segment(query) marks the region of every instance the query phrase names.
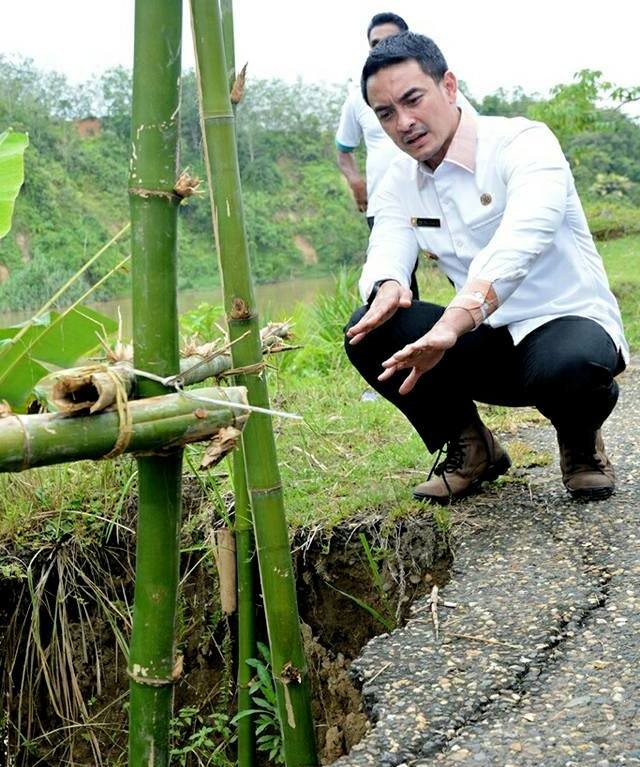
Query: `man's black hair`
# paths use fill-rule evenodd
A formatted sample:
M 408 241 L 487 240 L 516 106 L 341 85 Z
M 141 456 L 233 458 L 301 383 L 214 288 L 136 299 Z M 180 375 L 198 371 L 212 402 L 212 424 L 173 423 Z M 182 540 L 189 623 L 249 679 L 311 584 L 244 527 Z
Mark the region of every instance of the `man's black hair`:
M 366 85 L 369 78 L 380 70 L 408 60 L 416 60 L 423 72 L 433 78 L 436 83 L 440 82 L 448 68 L 447 63 L 441 51 L 432 39 L 409 31 L 405 31 L 399 34 L 391 36 L 384 39 L 370 51 L 362 72 L 361 83 L 362 94 L 365 101 L 369 105 L 366 89 Z
M 382 12 L 373 16 L 369 24 L 367 31 L 367 40 L 369 41 L 371 30 L 375 27 L 385 24 L 393 24 L 398 27 L 400 32 L 408 30 L 408 26 L 404 19 L 396 14 L 389 12 Z

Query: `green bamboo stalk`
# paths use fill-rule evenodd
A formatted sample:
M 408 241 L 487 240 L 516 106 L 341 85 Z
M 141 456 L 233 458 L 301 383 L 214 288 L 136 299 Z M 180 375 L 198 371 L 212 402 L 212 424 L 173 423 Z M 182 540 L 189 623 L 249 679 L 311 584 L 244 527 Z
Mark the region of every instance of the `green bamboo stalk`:
M 263 597 L 270 643 L 275 687 L 277 692 L 286 764 L 290 767 L 305 767 L 318 764 L 311 716 L 308 673 L 300 632 L 295 584 L 291 561 L 288 533 L 271 419 L 267 416 L 254 414 L 247 425 L 244 447 Z M 258 320 L 248 258 L 235 138 L 234 117 L 229 97 L 220 15 L 217 0 L 191 0 L 197 75 L 212 210 L 230 339 L 239 341 L 232 346 L 233 364 L 238 367 L 261 362 Z M 268 392 L 263 374 L 255 373 L 241 376 L 248 390 L 250 404 L 268 407 Z
M 246 661 L 257 656 L 255 616 L 255 606 L 256 594 L 254 572 L 254 562 L 255 548 L 251 507 L 247 484 L 246 470 L 242 438 L 240 436 L 238 448 L 233 452 L 233 477 L 234 489 L 236 557 L 238 604 L 237 627 L 237 656 L 238 660 L 237 679 L 237 704 L 238 712 L 253 709 L 249 688 L 253 672 Z M 252 767 L 255 762 L 255 716 L 247 715 L 238 721 L 237 761 L 238 767 Z
M 134 360 L 136 368 L 164 377 L 179 372 L 176 282 L 176 242 L 178 199 L 172 189 L 178 174 L 178 135 L 181 63 L 182 0 L 136 0 L 132 110 L 132 150 L 129 181 L 132 230 Z M 129 767 L 164 767 L 169 764 L 169 732 L 174 684 L 179 674 L 176 667 L 175 626 L 179 572 L 179 534 L 181 510 L 182 450 L 178 449 L 164 457 L 138 458 L 139 505 L 136 560 L 136 581 L 130 656 Z M 139 384 L 143 397 L 163 393 L 164 387 L 147 379 Z
M 236 74 L 235 69 L 235 57 L 233 8 L 233 4 L 232 0 L 220 0 L 220 8 L 224 48 L 228 87 L 230 91 L 234 83 Z
M 223 428 L 230 426 L 241 430 L 248 414 L 246 410 L 233 408 L 233 403 L 246 403 L 245 390 L 239 387 L 197 389 L 198 400 L 184 394 L 165 395 L 131 402 L 128 411 L 130 422 L 126 419 L 124 411 L 113 411 L 86 416 L 66 417 L 50 413 L 39 415 L 12 415 L 0 419 L 0 472 L 16 472 L 36 467 L 89 459 L 97 460 L 111 453 L 124 429 L 127 440 L 122 445 L 122 453 L 164 453 L 187 444 L 212 438 Z M 230 401 L 228 406 L 214 405 L 202 398 Z
M 251 504 L 247 484 L 246 466 L 242 436 L 240 436 L 238 449 L 233 453 L 233 470 L 238 608 L 237 613 L 237 705 L 238 712 L 254 709 L 249 690 L 253 672 L 246 660 L 257 657 L 255 614 L 256 594 L 254 568 L 255 545 Z M 256 759 L 255 715 L 249 714 L 238 721 L 237 759 L 238 767 L 253 767 Z M 221 0 L 220 4 L 228 88 L 230 92 L 235 80 L 235 54 L 232 0 Z

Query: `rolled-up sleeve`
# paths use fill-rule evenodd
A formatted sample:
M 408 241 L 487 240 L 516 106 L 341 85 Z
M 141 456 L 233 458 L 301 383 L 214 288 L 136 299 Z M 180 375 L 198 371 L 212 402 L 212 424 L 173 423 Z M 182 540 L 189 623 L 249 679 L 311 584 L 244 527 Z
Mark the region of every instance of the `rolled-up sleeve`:
M 491 240 L 475 257 L 469 268 L 469 279 L 480 279 L 491 283 L 501 305 L 513 293 L 527 275 L 536 259 L 550 247 L 564 218 L 571 181 L 568 165 L 558 141 L 546 125 L 535 123 L 509 141 L 499 154 L 498 171 L 507 188 L 506 206 L 502 220 Z
M 394 180 L 389 173 L 385 178 L 379 196 L 379 213 L 376 214 L 374 226 L 370 236 L 366 262 L 363 268 L 359 286 L 362 298 L 366 302 L 376 282 L 389 279 L 395 280 L 405 287 L 409 287 L 419 248 L 415 233 L 408 216 L 402 205 L 399 196 L 393 189 Z

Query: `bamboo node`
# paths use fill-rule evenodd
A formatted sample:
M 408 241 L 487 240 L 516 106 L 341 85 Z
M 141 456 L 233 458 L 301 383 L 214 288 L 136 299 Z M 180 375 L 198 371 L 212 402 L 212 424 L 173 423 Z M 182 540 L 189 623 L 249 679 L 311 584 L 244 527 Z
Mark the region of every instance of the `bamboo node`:
M 134 664 L 132 669 L 127 669 L 127 674 L 132 681 L 138 684 L 153 687 L 162 687 L 174 685 L 178 682 L 183 672 L 184 658 L 182 654 L 178 654 L 172 671 L 169 677 L 150 677 L 147 669 L 138 664 Z
M 271 487 L 261 488 L 255 488 L 251 490 L 251 496 L 257 496 L 268 495 L 274 493 L 282 491 L 282 485 L 283 484 L 279 483 Z
M 180 201 L 182 198 L 172 190 L 171 191 L 161 190 L 147 189 L 140 187 L 130 187 L 128 190 L 128 194 L 132 196 L 139 196 L 146 200 L 151 197 L 164 198 L 173 201 Z
M 121 455 L 127 448 L 133 434 L 133 417 L 130 410 L 128 398 L 126 390 L 122 380 L 112 369 L 106 367 L 105 372 L 112 382 L 114 386 L 116 398 L 116 407 L 119 418 L 119 427 L 117 439 L 112 449 L 106 454 L 102 456 L 102 460 L 110 459 Z
M 230 315 L 230 319 L 235 320 L 245 320 L 250 319 L 251 315 L 250 309 L 246 301 L 240 297 L 234 297 L 232 301 L 232 306 Z
M 242 99 L 244 93 L 246 78 L 246 73 L 248 64 L 246 62 L 236 77 L 230 93 L 230 100 L 232 104 L 237 105 Z
M 173 187 L 173 191 L 179 198 L 184 199 L 195 194 L 203 194 L 199 189 L 201 181 L 198 177 L 189 175 L 189 169 L 187 168 L 181 172 Z

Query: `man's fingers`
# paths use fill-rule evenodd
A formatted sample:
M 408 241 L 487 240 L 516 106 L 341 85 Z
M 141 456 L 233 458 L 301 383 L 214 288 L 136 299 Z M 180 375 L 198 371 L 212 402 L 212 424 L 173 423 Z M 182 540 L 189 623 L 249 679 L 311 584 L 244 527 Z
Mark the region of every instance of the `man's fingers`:
M 393 365 L 386 368 L 378 377 L 378 381 L 385 381 L 392 377 L 397 371 L 397 366 Z
M 371 309 L 362 317 L 360 321 L 350 328 L 347 332 L 347 336 L 351 339 L 351 343 L 355 343 L 354 336 L 363 335 L 377 327 L 389 318 L 392 312 L 388 306 L 383 309 Z
M 409 344 L 397 352 L 385 362 L 392 362 L 395 364 L 402 363 L 405 368 L 408 363 L 412 363 L 424 350 L 419 348 L 414 344 Z M 384 362 L 382 366 L 386 366 Z
M 402 384 L 399 389 L 399 393 L 402 395 L 408 394 L 415 386 L 422 374 L 416 367 L 413 367 L 411 371 Z
M 349 343 L 350 345 L 354 345 L 360 342 L 367 334 L 366 332 L 363 332 L 359 333 L 354 336 L 349 336 Z

